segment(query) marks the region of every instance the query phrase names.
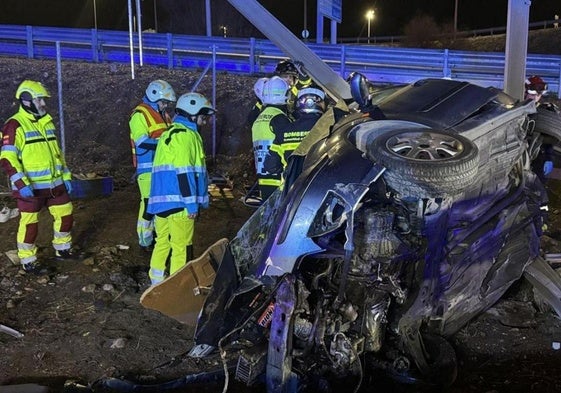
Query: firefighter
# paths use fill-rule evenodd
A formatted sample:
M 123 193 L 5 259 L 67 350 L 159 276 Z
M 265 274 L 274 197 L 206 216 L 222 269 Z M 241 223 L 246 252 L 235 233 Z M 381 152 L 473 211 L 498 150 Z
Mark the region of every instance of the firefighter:
M 52 244 L 57 259 L 69 259 L 76 258 L 77 254 L 71 250 L 72 242 L 71 231 L 73 224 L 73 206 L 69 195 L 72 191 L 71 174 L 57 140 L 53 118 L 47 112 L 46 99 L 51 96 L 44 85 L 36 81 L 24 80 L 17 89 L 15 97 L 19 102 L 19 110 L 6 121 L 2 129 L 3 140 L 0 156 L 0 164 L 8 176 L 11 184 L 12 194 L 21 213 L 17 235 L 18 256 L 25 272 L 41 273 L 42 269 L 37 258 L 37 247 L 35 243 L 38 233 L 39 214 L 43 207 L 47 207 L 53 219 L 53 235 Z
M 265 107 L 254 122 L 252 128 L 252 139 L 254 150 L 254 159 L 261 200 L 264 201 L 277 189 L 281 181 L 281 172 L 270 173 L 265 170 L 264 165 L 266 156 L 269 154 L 269 150 L 277 133 L 282 133 L 291 126 L 291 121 L 287 113 L 287 99 L 288 91 L 290 87 L 286 81 L 278 76 L 274 76 L 265 83 L 262 96 Z
M 130 136 L 132 149 L 133 165 L 136 169 L 136 179 L 140 194 L 140 199 L 136 229 L 138 237 L 138 243 L 142 250 L 151 252 L 154 240 L 154 218 L 145 210 L 150 190 L 152 164 L 159 136 L 171 125 L 171 118 L 168 112 L 176 100 L 176 95 L 170 84 L 163 80 L 153 80 L 147 87 L 142 102 L 133 109 L 129 119 Z
M 547 84 L 541 77 L 534 75 L 525 79 L 525 99 L 531 99 L 535 101 L 536 107 L 538 107 L 555 112 L 560 112 L 555 105 L 551 103 L 542 103 L 541 100 L 542 96 L 547 92 Z M 552 143 L 542 143 L 536 159 L 532 163 L 532 168 L 544 185 L 548 177 L 554 169 L 553 158 L 554 149 Z M 539 116 L 539 113 L 531 116 Z
M 285 80 L 290 86 L 290 93 L 287 99 L 288 112 L 291 117 L 297 117 L 298 113 L 295 108 L 295 103 L 299 90 L 308 87 L 312 84 L 312 79 L 307 73 L 302 62 L 299 61 L 283 60 L 277 64 L 273 75 L 279 76 Z
M 247 124 L 252 125 L 258 116 L 261 112 L 263 108 L 262 94 L 264 85 L 270 78 L 264 77 L 258 79 L 254 85 L 254 93 L 256 98 L 256 102 L 249 113 L 247 117 Z
M 291 155 L 294 151 L 308 134 L 326 110 L 326 96 L 323 90 L 318 87 L 308 87 L 299 91 L 296 103 L 296 109 L 298 113 L 298 118 L 282 133 L 276 134 L 270 150 L 270 154 L 266 157 L 264 166 L 267 171 L 274 172 L 281 171 L 283 178 L 283 195 L 285 195 L 291 185 L 296 179 L 300 173 L 303 165 L 304 157 Z
M 270 149 L 270 154 L 266 157 L 264 165 L 265 170 L 270 173 L 277 173 L 281 172 L 286 168 L 289 157 L 312 128 L 324 112 L 326 108 L 325 97 L 325 93 L 318 87 L 310 87 L 299 90 L 296 103 L 296 109 L 299 114 L 297 119 L 281 132 L 275 133 L 275 137 Z
M 201 208 L 208 208 L 209 203 L 208 190 L 208 179 L 202 138 L 198 130 L 202 126 L 206 124 L 209 118 L 215 111 L 208 99 L 198 93 L 187 93 L 179 97 L 175 110 L 176 115 L 170 128 L 161 135 L 155 154 L 152 172 L 152 181 L 148 203 L 148 213 L 155 215 L 155 230 L 157 234 L 155 246 L 151 258 L 149 275 L 152 285 L 159 283 L 182 267 L 193 258 L 193 240 L 195 220 Z M 169 272 L 166 271 L 166 261 L 169 255 Z

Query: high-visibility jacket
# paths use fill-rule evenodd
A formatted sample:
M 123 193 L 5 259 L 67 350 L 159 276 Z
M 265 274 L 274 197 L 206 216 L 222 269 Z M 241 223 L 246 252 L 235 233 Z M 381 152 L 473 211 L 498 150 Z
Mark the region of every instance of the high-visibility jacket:
M 288 158 L 304 138 L 310 131 L 322 114 L 311 113 L 311 114 L 302 113 L 297 120 L 293 122 L 289 128 L 275 134 L 275 138 L 270 148 L 271 154 L 273 157 L 273 152 L 279 155 L 282 165 L 282 169 L 286 168 Z
M 150 195 L 147 209 L 148 213 L 165 216 L 186 208 L 189 214 L 196 214 L 200 208 L 207 208 L 209 204 L 208 187 L 208 177 L 206 169 L 206 159 L 201 136 L 197 130 L 196 124 L 191 122 L 183 116 L 177 115 L 171 127 L 161 135 L 156 152 L 153 165 Z
M 158 139 L 161 135 L 171 124 L 171 120 L 168 114 L 164 112 L 163 114 L 157 111 L 157 104 L 148 102 L 145 98 L 145 101 L 134 108 L 130 116 L 129 123 L 133 165 L 136 169 L 137 175 L 151 172 L 154 155 Z
M 55 127 L 51 115 L 47 114 L 39 118 L 28 112 L 21 105 L 18 112 L 7 120 L 2 130 L 3 142 L 0 154 L 0 164 L 9 177 L 14 191 L 30 184 L 34 190 L 47 190 L 62 185 L 65 180 L 71 180 L 71 173 L 67 166 L 55 133 Z
M 282 109 L 275 106 L 265 106 L 253 124 L 252 129 L 252 139 L 254 151 L 254 158 L 257 177 L 259 185 L 279 186 L 281 182 L 280 177 L 280 173 L 270 173 L 265 170 L 264 163 L 274 139 L 275 135 L 274 119 L 278 120 L 277 122 L 277 128 L 281 128 L 286 125 L 290 124 L 290 120 Z
M 291 117 L 296 118 L 300 115 L 299 114 L 295 107 L 296 105 L 297 98 L 299 91 L 305 88 L 310 86 L 312 83 L 312 78 L 308 76 L 303 79 L 300 75 L 294 84 L 289 88 L 289 92 L 287 100 L 288 113 Z
M 262 102 L 258 99 L 257 100 L 252 108 L 248 114 L 246 120 L 248 125 L 251 127 L 261 112 L 264 108 L 264 106 Z

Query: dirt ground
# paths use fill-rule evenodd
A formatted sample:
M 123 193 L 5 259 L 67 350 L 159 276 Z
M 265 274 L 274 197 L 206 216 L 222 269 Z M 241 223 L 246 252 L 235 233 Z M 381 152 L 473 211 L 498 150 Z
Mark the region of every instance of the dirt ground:
M 0 332 L 0 385 L 35 383 L 50 387 L 49 392 L 60 392 L 66 381 L 73 380 L 86 385 L 104 377 L 117 377 L 149 384 L 168 380 L 219 366 L 215 361 L 196 361 L 185 356 L 192 345 L 193 329 L 140 305 L 139 298 L 148 285 L 149 255 L 138 249 L 135 230 L 138 196 L 130 160 L 127 120 L 129 111 L 136 105 L 149 81 L 159 78 L 168 80 L 180 94 L 188 91 L 201 76 L 200 72 L 145 67 L 137 70 L 133 81 L 127 65 L 65 63 L 62 67 L 62 85 L 67 161 L 74 174 L 95 174 L 113 177 L 114 190 L 109 197 L 75 200 L 74 246 L 91 255 L 82 262 L 57 262 L 50 244 L 52 232 L 50 217 L 44 211 L 38 242 L 42 262 L 51 268 L 50 274 L 41 277 L 26 274 L 4 255 L 14 249 L 18 218 L 0 224 L 0 323 L 25 334 L 21 339 Z M 530 286 L 523 279 L 513 286 L 505 298 L 488 311 L 471 322 L 452 338 L 460 363 L 458 381 L 446 392 L 561 392 L 561 350 L 554 349 L 561 340 L 561 321 L 550 311 L 537 308 Z M 217 99 L 216 136 L 210 128 L 203 130 L 209 159 L 210 177 L 229 179 L 233 185 L 233 198 L 221 196 L 212 199 L 210 208 L 202 213 L 196 225 L 195 255 L 219 239 L 232 237 L 254 210 L 239 200 L 253 181 L 249 129 L 245 124 L 245 116 L 253 103 L 252 92 L 254 77 L 220 74 L 217 78 Z M 53 96 L 49 103 L 55 122 L 59 124 L 56 70 L 55 62 L 0 58 L 0 73 L 5 76 L 0 81 L 0 120 L 6 120 L 15 110 L 12 97 L 20 81 L 29 78 L 43 81 L 50 89 Z M 543 253 L 561 253 L 561 181 L 554 180 L 549 183 L 551 200 L 550 236 L 544 237 Z M 211 97 L 212 80 L 206 75 L 197 90 Z M 194 387 L 180 391 L 222 391 L 223 383 L 215 383 L 206 390 Z M 393 386 L 392 391 L 418 391 L 418 388 Z M 0 202 L 13 208 L 11 197 L 3 196 Z M 249 391 L 230 380 L 233 391 Z

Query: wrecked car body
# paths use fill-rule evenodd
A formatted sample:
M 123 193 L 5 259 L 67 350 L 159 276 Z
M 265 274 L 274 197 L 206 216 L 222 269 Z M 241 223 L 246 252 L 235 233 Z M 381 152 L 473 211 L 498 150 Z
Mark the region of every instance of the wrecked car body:
M 327 130 L 321 119 L 314 132 L 324 135 L 307 150 L 300 173 L 285 176 L 291 179 L 258 209 L 228 245 L 211 291 L 200 313 L 191 356 L 202 357 L 219 352 L 225 364 L 235 361 L 235 378 L 249 385 L 265 382 L 268 392 L 328 390 L 340 386 L 360 387 L 367 377 L 379 372 L 406 383 L 421 381 L 447 386 L 455 380 L 457 368 L 454 350 L 447 340 L 473 318 L 494 304 L 531 267 L 546 270 L 537 281 L 546 282 L 549 270 L 540 255 L 539 247 L 547 202 L 545 189 L 529 166 L 539 137 L 530 118 L 537 111 L 533 102 L 518 102 L 499 90 L 451 80 L 425 79 L 380 95 L 369 96 L 365 78 L 356 74 L 349 84 L 360 109 L 337 117 Z

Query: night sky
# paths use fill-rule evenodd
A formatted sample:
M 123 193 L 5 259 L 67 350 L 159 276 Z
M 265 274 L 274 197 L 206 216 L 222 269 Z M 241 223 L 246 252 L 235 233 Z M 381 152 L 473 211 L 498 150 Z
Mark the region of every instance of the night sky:
M 439 25 L 453 24 L 455 0 L 343 0 L 343 21 L 338 27 L 338 37 L 348 38 L 361 36 L 366 37 L 366 11 L 373 8 L 376 12 L 376 17 L 371 23 L 371 36 L 401 35 L 404 27 L 414 16 L 421 14 L 432 16 Z M 90 28 L 94 27 L 93 6 L 94 0 L 2 0 L 2 12 L 0 12 L 0 24 L 20 24 L 24 25 Z M 141 0 L 143 11 L 143 29 L 154 28 L 154 2 L 156 1 L 158 31 L 184 34 L 205 34 L 204 9 L 205 0 Z M 458 0 L 458 29 L 465 30 L 505 26 L 506 22 L 508 0 Z M 260 0 L 261 4 L 298 36 L 304 27 L 304 4 L 307 4 L 307 28 L 315 35 L 316 16 L 315 12 L 316 0 Z M 228 32 L 230 36 L 258 36 L 259 33 L 240 25 L 245 21 L 226 0 L 211 0 L 213 11 L 213 34 L 221 34 L 220 26 L 229 26 Z M 95 0 L 97 11 L 97 23 L 99 29 L 128 30 L 127 0 Z M 555 14 L 561 14 L 561 1 L 553 0 L 533 0 L 530 9 L 530 22 L 534 22 L 553 19 Z M 131 0 L 134 9 L 135 0 Z M 329 26 L 327 19 L 324 26 Z

